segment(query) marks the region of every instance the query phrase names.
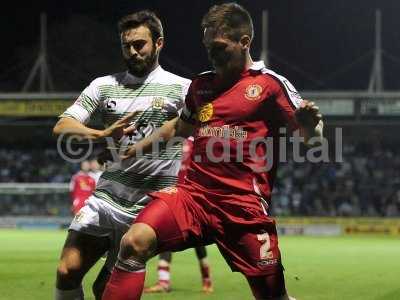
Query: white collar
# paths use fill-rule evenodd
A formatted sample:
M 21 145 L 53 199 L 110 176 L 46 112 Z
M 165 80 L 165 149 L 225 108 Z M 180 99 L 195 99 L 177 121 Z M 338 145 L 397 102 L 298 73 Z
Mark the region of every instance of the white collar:
M 261 61 L 256 61 L 251 65 L 250 69 L 256 71 L 261 71 L 261 70 L 266 68 L 264 61 L 260 60 Z

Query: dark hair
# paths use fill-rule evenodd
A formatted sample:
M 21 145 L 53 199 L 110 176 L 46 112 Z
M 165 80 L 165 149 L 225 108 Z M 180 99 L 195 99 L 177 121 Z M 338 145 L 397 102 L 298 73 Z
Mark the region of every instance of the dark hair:
M 254 35 L 253 24 L 251 17 L 248 11 L 238 4 L 231 2 L 233 3 L 228 3 L 217 5 L 212 6 L 203 18 L 202 21 L 202 29 L 211 28 L 217 32 L 226 34 L 230 38 L 238 42 L 243 35 L 248 35 L 252 39 Z
M 141 25 L 145 26 L 150 30 L 152 37 L 154 43 L 159 37 L 163 37 L 163 29 L 162 24 L 160 20 L 155 13 L 149 10 L 142 10 L 122 17 L 118 23 L 118 27 L 119 33 L 121 33 L 129 29 L 135 28 L 141 26 Z

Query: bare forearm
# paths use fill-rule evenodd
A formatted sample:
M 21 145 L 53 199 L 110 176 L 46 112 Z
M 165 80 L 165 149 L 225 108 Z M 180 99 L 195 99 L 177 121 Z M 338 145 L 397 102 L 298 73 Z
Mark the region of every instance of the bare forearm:
M 78 135 L 84 138 L 91 139 L 98 139 L 102 137 L 103 137 L 103 131 L 94 129 L 88 127 L 76 120 L 71 118 L 65 117 L 66 118 L 61 118 L 57 123 L 53 129 L 53 133 L 56 135 L 66 134 L 73 135 Z

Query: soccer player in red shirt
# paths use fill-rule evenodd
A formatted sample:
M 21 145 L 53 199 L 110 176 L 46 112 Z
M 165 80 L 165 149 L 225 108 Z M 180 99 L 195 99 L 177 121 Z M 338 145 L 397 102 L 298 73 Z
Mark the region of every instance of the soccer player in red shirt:
M 89 161 L 83 161 L 81 164 L 81 168 L 72 178 L 70 184 L 70 191 L 72 202 L 72 206 L 71 210 L 75 216 L 79 211 L 85 204 L 85 202 L 92 194 L 95 189 L 96 185 L 96 181 L 90 174 L 90 165 Z
M 181 116 L 166 123 L 161 129 L 131 148 L 126 154 L 130 156 L 139 155 L 141 150 L 149 151 L 156 140 L 171 141 L 176 136 L 194 136 L 194 148 L 185 183 L 151 194 L 154 199 L 140 214 L 122 240 L 118 260 L 103 296 L 105 300 L 140 299 L 144 282 L 146 261 L 158 253 L 165 251 L 178 251 L 194 246 L 215 243 L 232 270 L 241 272 L 246 278 L 256 299 L 290 299 L 286 291 L 275 222 L 268 214 L 268 209 L 279 156 L 280 127 L 288 127 L 292 130 L 299 129 L 301 138 L 311 146 L 320 144 L 322 140 L 322 117 L 314 103 L 303 100 L 292 85 L 283 77 L 266 68 L 262 62 L 252 62 L 249 51 L 253 35 L 252 21 L 248 12 L 238 4 L 229 3 L 213 6 L 202 19 L 204 33 L 203 42 L 216 72 L 202 73 L 192 81 Z

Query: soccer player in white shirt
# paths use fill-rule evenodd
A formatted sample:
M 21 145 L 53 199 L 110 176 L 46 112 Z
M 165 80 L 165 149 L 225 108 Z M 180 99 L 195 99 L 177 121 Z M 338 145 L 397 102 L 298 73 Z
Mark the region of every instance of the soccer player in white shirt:
M 74 103 L 61 116 L 53 131 L 56 135 L 65 134 L 73 134 L 93 140 L 112 137 L 117 147 L 124 148 L 135 143 L 151 133 L 166 121 L 176 117 L 183 104 L 190 80 L 177 76 L 162 69 L 158 62 L 159 55 L 164 43 L 162 24 L 155 14 L 149 11 L 142 11 L 123 17 L 119 23 L 119 28 L 123 58 L 127 65 L 128 71 L 98 78 L 91 82 Z M 162 149 L 155 155 L 145 156 L 141 158 L 112 162 L 100 177 L 94 193 L 71 223 L 58 266 L 57 273 L 55 299 L 60 300 L 83 299 L 82 282 L 83 277 L 105 252 L 109 251 L 106 266 L 110 271 L 114 265 L 119 248 L 120 239 L 137 215 L 150 199 L 146 194 L 175 184 L 177 180 L 177 174 L 180 167 L 181 145 Z M 95 111 L 101 112 L 105 127 L 103 131 L 86 126 Z M 103 289 L 102 282 L 93 287 L 96 299 L 100 299 Z

